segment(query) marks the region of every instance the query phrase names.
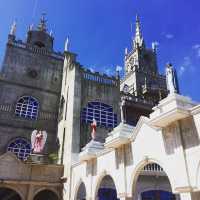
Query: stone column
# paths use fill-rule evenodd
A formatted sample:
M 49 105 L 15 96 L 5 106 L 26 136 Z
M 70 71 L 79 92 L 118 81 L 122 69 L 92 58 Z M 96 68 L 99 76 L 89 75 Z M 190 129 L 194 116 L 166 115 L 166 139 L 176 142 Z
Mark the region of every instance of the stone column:
M 27 200 L 33 200 L 34 197 L 33 196 L 34 186 L 33 185 L 29 185 L 28 193 L 27 196 Z
M 200 198 L 199 199 L 200 195 L 199 197 L 198 193 L 193 193 L 187 192 L 189 193 L 181 193 L 180 196 L 180 200 L 199 200 Z
M 120 200 L 133 200 L 133 198 L 131 197 L 124 197 L 120 198 Z

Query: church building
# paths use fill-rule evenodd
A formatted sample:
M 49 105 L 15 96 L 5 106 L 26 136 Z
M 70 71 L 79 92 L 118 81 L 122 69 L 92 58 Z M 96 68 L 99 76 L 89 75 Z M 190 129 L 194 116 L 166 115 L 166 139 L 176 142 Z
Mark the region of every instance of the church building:
M 76 54 L 70 51 L 68 38 L 65 44 L 64 53 L 54 51 L 54 36 L 48 31 L 46 19 L 42 16 L 39 23 L 36 27 L 31 25 L 28 29 L 26 38 L 22 41 L 17 39 L 17 26 L 14 22 L 9 33 L 0 76 L 0 199 L 5 200 L 115 200 L 196 200 L 200 198 L 200 147 L 199 143 L 200 131 L 200 105 L 190 99 L 179 94 L 177 78 L 175 70 L 171 64 L 166 65 L 166 76 L 160 74 L 157 62 L 157 49 L 155 45 L 151 48 L 147 47 L 142 34 L 140 21 L 137 15 L 136 20 L 136 27 L 130 50 L 126 48 L 124 58 L 124 77 L 120 77 L 118 72 L 113 76 L 92 71 L 79 63 Z

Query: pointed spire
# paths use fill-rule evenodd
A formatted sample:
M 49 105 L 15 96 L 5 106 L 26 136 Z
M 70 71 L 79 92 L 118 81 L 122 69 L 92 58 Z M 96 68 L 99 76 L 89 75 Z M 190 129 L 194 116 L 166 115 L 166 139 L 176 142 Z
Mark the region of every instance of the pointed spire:
M 125 56 L 129 55 L 128 54 L 128 48 L 125 48 Z
M 11 35 L 15 36 L 16 34 L 16 21 L 14 21 L 11 27 L 10 31 L 10 35 Z
M 69 51 L 69 38 L 68 36 L 65 42 L 65 46 L 64 50 L 65 52 Z
M 45 19 L 45 15 L 47 14 L 43 13 L 41 18 L 40 21 L 40 22 L 38 26 L 38 30 L 46 32 L 47 30 L 46 24 L 47 20 Z
M 32 23 L 30 26 L 29 24 L 29 31 L 32 31 L 34 26 Z
M 145 44 L 144 43 L 142 35 L 140 25 L 141 27 L 140 22 L 140 20 L 138 15 L 136 15 L 136 24 L 135 37 L 133 43 L 134 41 L 134 48 L 137 48 L 137 46 L 141 47 Z

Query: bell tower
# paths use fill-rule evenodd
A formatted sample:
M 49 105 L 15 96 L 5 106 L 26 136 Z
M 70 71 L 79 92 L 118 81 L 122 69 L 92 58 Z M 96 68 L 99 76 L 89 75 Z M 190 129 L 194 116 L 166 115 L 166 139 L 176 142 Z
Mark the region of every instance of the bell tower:
M 137 14 L 136 18 L 135 35 L 132 40 L 131 50 L 129 52 L 126 47 L 125 52 L 124 65 L 125 75 L 124 79 L 121 81 L 120 88 L 123 98 L 130 99 L 125 102 L 129 102 L 127 118 L 132 120 L 131 124 L 135 124 L 141 115 L 147 116 L 152 111 L 152 107 L 155 105 L 163 98 L 167 95 L 166 80 L 164 75 L 159 74 L 158 70 L 157 61 L 157 57 L 156 44 L 152 45 L 152 48 L 147 48 L 142 34 L 140 20 Z M 132 110 L 132 113 L 135 113 L 134 116 L 130 115 L 130 110 Z
M 33 45 L 37 47 L 37 48 L 41 48 L 46 50 L 50 52 L 53 51 L 53 43 L 54 39 L 51 32 L 49 34 L 47 30 L 47 24 L 46 26 L 47 20 L 45 18 L 45 14 L 43 14 L 37 27 L 38 28 L 33 29 L 33 28 L 32 24 L 29 28 L 27 35 L 27 44 Z

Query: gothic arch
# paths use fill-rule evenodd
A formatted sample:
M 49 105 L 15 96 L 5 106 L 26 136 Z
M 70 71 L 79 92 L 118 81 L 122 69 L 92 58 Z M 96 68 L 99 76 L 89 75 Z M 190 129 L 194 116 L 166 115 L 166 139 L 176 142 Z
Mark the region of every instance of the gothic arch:
M 98 195 L 98 191 L 104 178 L 108 176 L 109 177 L 112 179 L 114 185 L 117 192 L 119 191 L 117 187 L 117 183 L 116 185 L 117 182 L 110 173 L 108 173 L 105 171 L 103 172 L 98 176 L 94 189 L 93 199 L 95 200 Z
M 17 188 L 9 185 L 4 186 L 0 184 L 0 189 L 6 189 L 14 191 L 20 198 L 21 200 L 25 200 L 24 196 L 20 190 L 20 189 Z
M 35 199 L 39 193 L 46 191 L 48 191 L 55 195 L 57 198 L 57 200 L 60 200 L 60 196 L 57 191 L 58 190 L 56 190 L 52 188 L 48 188 L 44 187 L 42 188 L 41 188 L 37 190 L 36 191 L 33 196 L 33 200 L 35 200 Z
M 82 195 L 84 200 L 85 198 L 86 200 L 87 196 L 88 192 L 87 194 L 86 184 L 80 179 L 78 183 L 75 188 L 74 196 L 74 200 L 78 200 L 81 199 L 77 197 L 79 197 L 79 191 L 82 191 L 84 193 Z
M 129 185 L 128 192 L 129 196 L 132 196 L 134 194 L 138 178 L 140 174 L 140 171 L 148 164 L 156 163 L 157 164 L 163 168 L 163 170 L 167 176 L 172 190 L 173 192 L 174 188 L 174 187 L 172 183 L 173 183 L 168 171 L 163 164 L 159 160 L 146 157 L 147 158 L 145 158 L 137 164 L 133 171 L 133 172 L 131 176 L 131 181 Z

